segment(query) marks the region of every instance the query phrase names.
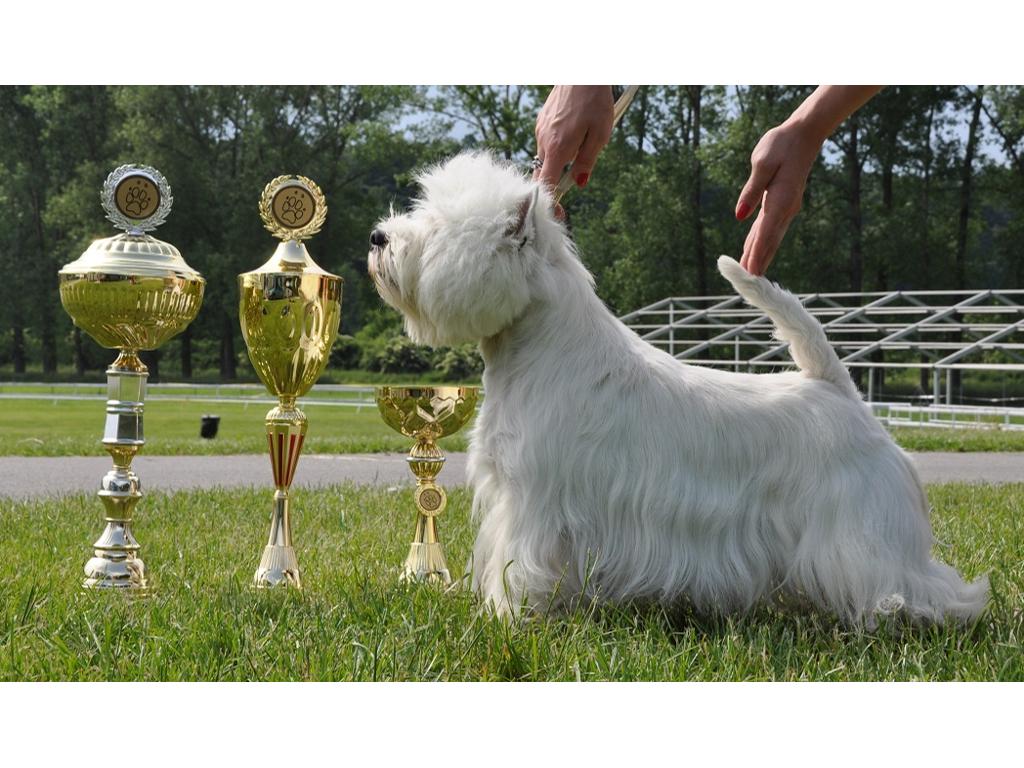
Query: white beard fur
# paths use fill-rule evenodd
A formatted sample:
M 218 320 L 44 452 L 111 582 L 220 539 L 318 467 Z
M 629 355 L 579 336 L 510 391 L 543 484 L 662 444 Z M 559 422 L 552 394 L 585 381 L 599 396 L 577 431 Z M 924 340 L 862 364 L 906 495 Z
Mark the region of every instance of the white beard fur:
M 914 622 L 970 621 L 985 610 L 988 578 L 966 584 L 954 568 L 932 559 L 928 501 L 912 462 L 871 414 L 817 323 L 791 294 L 722 256 L 718 269 L 744 299 L 766 312 L 789 347 L 801 372 L 746 375 L 684 364 L 637 337 L 603 305 L 563 226 L 554 219 L 546 191 L 486 153 L 458 155 L 419 177 L 425 194 L 411 214 L 392 215 L 377 226 L 390 237 L 387 247 L 370 251 L 370 270 L 384 299 L 403 312 L 410 335 L 420 343 L 443 344 L 478 339 L 485 362 L 483 402 L 471 434 L 468 472 L 478 533 L 469 566 L 474 589 L 499 613 L 563 608 L 576 601 L 688 603 L 704 614 L 742 614 L 762 602 L 809 602 L 852 626 L 875 627 L 879 615 L 899 614 Z

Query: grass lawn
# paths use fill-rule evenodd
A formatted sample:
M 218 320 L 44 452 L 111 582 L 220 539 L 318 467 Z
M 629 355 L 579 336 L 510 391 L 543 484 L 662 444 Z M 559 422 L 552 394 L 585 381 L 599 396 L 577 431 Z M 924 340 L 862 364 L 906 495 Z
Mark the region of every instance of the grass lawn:
M 647 609 L 592 610 L 509 625 L 480 612 L 469 591 L 404 585 L 396 578 L 412 532 L 411 493 L 349 487 L 296 492 L 295 534 L 306 590 L 302 593 L 257 593 L 248 587 L 266 536 L 271 493 L 242 491 L 148 494 L 140 506 L 136 530 L 155 589 L 151 597 L 133 600 L 121 595 L 80 591 L 81 568 L 101 527 L 100 505 L 91 494 L 31 503 L 6 503 L 0 507 L 5 577 L 0 583 L 0 680 L 1024 680 L 1024 521 L 1024 486 L 948 485 L 929 487 L 940 555 L 971 578 L 989 571 L 994 595 L 989 610 L 975 626 L 911 630 L 892 626 L 865 635 L 844 631 L 827 616 L 760 611 L 744 619 L 713 621 Z M 460 574 L 472 542 L 467 490 L 455 489 L 441 526 L 453 573 Z
M 899 445 L 906 450 L 916 452 L 940 451 L 951 452 L 991 452 L 1024 451 L 1024 431 L 1013 431 L 993 429 L 963 428 L 923 428 L 895 427 L 890 430 Z
M 204 403 L 184 400 L 148 400 L 145 410 L 146 455 L 167 455 L 266 453 L 267 447 L 263 419 L 271 404 L 255 402 Z M 100 442 L 103 428 L 105 395 L 93 400 L 0 400 L 0 430 L 5 438 L 0 443 L 0 455 L 45 456 L 106 455 Z M 374 402 L 370 401 L 365 407 L 318 405 L 300 405 L 309 419 L 309 427 L 303 453 L 358 453 L 388 451 L 408 451 L 412 442 L 384 425 Z M 207 412 L 221 416 L 218 435 L 213 441 L 199 438 L 200 417 Z M 462 432 L 439 442 L 448 451 L 465 450 L 466 428 Z
M 147 455 L 173 455 L 261 453 L 267 450 L 263 418 L 270 404 L 246 401 L 209 403 L 185 399 L 152 399 L 146 403 L 145 422 L 147 441 L 144 451 Z M 84 455 L 105 455 L 100 443 L 104 417 L 104 395 L 98 394 L 91 400 L 29 399 L 0 401 L 0 455 L 45 456 Z M 409 450 L 408 441 L 384 425 L 372 400 L 363 407 L 320 405 L 302 406 L 311 421 L 303 453 L 350 453 Z M 894 428 L 893 435 L 901 446 L 910 451 L 1024 451 L 1024 432 L 977 429 Z M 198 438 L 200 417 L 207 412 L 221 416 L 219 435 L 214 441 Z M 440 443 L 448 451 L 465 450 L 468 427 Z M 324 397 L 357 397 L 334 392 Z

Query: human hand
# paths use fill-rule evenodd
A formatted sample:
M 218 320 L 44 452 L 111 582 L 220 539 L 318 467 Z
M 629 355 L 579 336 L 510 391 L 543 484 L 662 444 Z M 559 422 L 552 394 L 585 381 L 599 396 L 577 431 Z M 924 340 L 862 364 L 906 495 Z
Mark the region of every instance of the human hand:
M 556 187 L 566 166 L 572 163 L 571 174 L 578 187 L 584 187 L 588 181 L 600 152 L 607 144 L 612 134 L 614 105 L 610 86 L 554 86 L 538 116 L 535 130 L 538 157 L 542 163 L 534 172 L 534 179 L 542 181 L 552 190 Z
M 741 193 L 736 207 L 735 216 L 741 221 L 749 217 L 760 203 L 761 209 L 746 238 L 740 263 L 750 274 L 763 275 L 771 262 L 792 220 L 800 210 L 807 178 L 824 142 L 816 135 L 795 123 L 785 123 L 765 133 L 751 154 L 751 173 Z

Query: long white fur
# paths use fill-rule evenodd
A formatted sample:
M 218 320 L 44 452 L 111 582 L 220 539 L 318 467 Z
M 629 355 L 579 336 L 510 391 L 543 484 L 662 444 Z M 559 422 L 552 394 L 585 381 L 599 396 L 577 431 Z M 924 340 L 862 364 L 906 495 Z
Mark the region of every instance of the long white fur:
M 744 612 L 763 600 L 810 601 L 850 625 L 874 626 L 879 614 L 899 612 L 914 621 L 972 620 L 985 608 L 988 590 L 986 577 L 967 584 L 952 567 L 933 559 L 928 503 L 913 464 L 870 413 L 818 324 L 792 295 L 723 256 L 718 268 L 746 300 L 765 311 L 788 342 L 801 372 L 749 375 L 686 365 L 641 340 L 603 305 L 563 226 L 553 217 L 550 196 L 516 170 L 484 153 L 462 154 L 420 176 L 423 195 L 411 213 L 388 216 L 377 225 L 389 236 L 387 248 L 370 251 L 369 265 L 383 299 L 403 312 L 408 332 L 416 341 L 437 345 L 479 340 L 485 363 L 485 398 L 471 436 L 469 466 L 478 532 L 471 563 L 473 587 L 499 612 L 556 608 L 576 599 L 687 601 L 703 612 Z

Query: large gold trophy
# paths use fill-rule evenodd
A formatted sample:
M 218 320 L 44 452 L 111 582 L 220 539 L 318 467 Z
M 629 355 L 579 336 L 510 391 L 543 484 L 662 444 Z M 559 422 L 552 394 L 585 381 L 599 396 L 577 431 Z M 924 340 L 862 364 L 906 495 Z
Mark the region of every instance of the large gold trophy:
M 307 419 L 295 401 L 309 390 L 325 366 L 339 328 L 343 278 L 324 271 L 312 259 L 302 241 L 315 235 L 324 223 L 327 210 L 323 194 L 316 184 L 304 176 L 279 176 L 265 187 L 260 204 L 260 214 L 267 229 L 282 241 L 269 260 L 258 269 L 239 275 L 241 328 L 252 365 L 269 391 L 279 398 L 279 404 L 267 413 L 265 421 L 275 488 L 270 535 L 253 582 L 259 589 L 281 585 L 302 588 L 291 532 L 289 492 L 307 429 Z
M 131 468 L 132 459 L 144 445 L 143 412 L 148 370 L 138 357 L 139 350 L 154 350 L 185 328 L 196 317 L 202 301 L 205 282 L 198 272 L 188 266 L 176 248 L 145 233 L 164 223 L 173 201 L 167 180 L 154 168 L 128 165 L 117 168 L 107 178 L 100 196 L 108 219 L 125 233 L 94 241 L 79 259 L 63 267 L 59 273 L 61 301 L 74 322 L 104 347 L 120 349 L 118 357 L 107 370 L 108 394 L 103 444 L 113 460 L 113 469 L 102 478 L 99 496 L 105 507 L 106 528 L 94 545 L 94 557 L 85 564 L 86 588 L 117 588 L 143 592 L 148 586 L 143 560 L 138 556 L 139 546 L 131 531 L 133 510 L 142 495 L 139 479 Z
M 437 517 L 445 510 L 447 494 L 435 481 L 445 462 L 445 457 L 436 443 L 438 439 L 456 433 L 474 415 L 478 394 L 476 387 L 441 386 L 437 387 L 379 387 L 376 391 L 376 401 L 384 421 L 395 430 L 416 441 L 406 460 L 417 479 L 414 501 L 417 509 L 417 519 L 414 537 L 403 570 L 405 580 L 450 583 L 451 579 L 442 544 L 438 538 Z

